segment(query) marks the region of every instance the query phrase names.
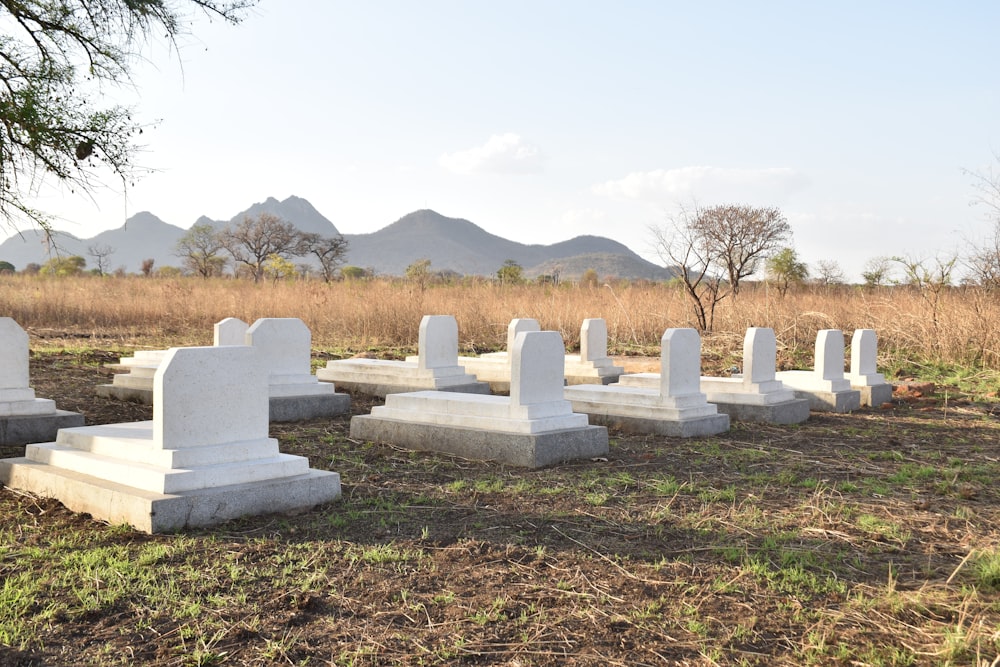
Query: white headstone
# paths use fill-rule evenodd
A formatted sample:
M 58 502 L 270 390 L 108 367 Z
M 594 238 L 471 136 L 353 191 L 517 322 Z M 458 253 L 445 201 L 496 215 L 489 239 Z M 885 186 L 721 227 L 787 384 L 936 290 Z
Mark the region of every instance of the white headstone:
M 857 377 L 877 374 L 877 339 L 875 329 L 856 329 L 852 337 L 851 356 L 851 367 L 850 374 Z
M 581 361 L 586 362 L 598 361 L 607 358 L 607 345 L 608 339 L 606 321 L 602 318 L 588 318 L 583 321 L 581 328 Z
M 816 375 L 824 380 L 832 381 L 843 380 L 844 376 L 844 339 L 842 331 L 837 329 L 825 329 L 818 332 L 815 344 L 814 359 L 814 371 Z
M 307 326 L 299 318 L 261 318 L 248 328 L 246 335 L 246 344 L 254 347 L 258 354 L 257 361 L 268 370 L 271 376 L 308 376 L 311 372 L 310 362 L 311 348 L 311 333 Z
M 0 317 L 0 390 L 26 390 L 29 386 L 29 338 L 26 332 L 10 317 Z
M 246 334 L 249 328 L 247 323 L 237 318 L 230 317 L 222 320 L 214 325 L 214 346 L 246 345 Z
M 515 340 L 518 334 L 522 332 L 536 332 L 540 331 L 540 326 L 537 320 L 529 318 L 517 318 L 512 319 L 508 327 L 507 340 L 507 352 L 510 353 L 513 348 Z
M 690 328 L 666 329 L 661 339 L 661 359 L 660 394 L 664 397 L 676 397 L 701 393 L 700 387 L 701 340 L 697 331 Z
M 775 381 L 776 365 L 776 337 L 772 328 L 752 327 L 747 330 L 744 340 L 743 355 L 743 383 L 750 385 Z
M 174 348 L 168 352 L 154 377 L 153 446 L 160 449 L 181 449 L 189 447 L 224 444 L 260 439 L 268 433 L 269 405 L 266 368 L 258 363 L 256 349 L 244 346 Z
M 511 352 L 512 358 L 510 392 L 510 406 L 522 406 L 538 403 L 546 403 L 563 400 L 564 378 L 564 360 L 565 350 L 561 334 L 554 331 L 526 331 L 517 335 Z
M 420 323 L 418 342 L 418 368 L 422 370 L 445 367 L 457 367 L 458 335 L 458 329 L 457 322 L 453 316 L 448 315 L 430 316 L 425 314 Z

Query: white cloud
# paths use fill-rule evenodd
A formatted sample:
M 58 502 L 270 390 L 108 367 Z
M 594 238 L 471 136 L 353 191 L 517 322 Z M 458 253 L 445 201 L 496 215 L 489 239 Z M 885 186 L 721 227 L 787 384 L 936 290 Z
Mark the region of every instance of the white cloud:
M 612 198 L 637 200 L 660 204 L 696 202 L 705 206 L 722 202 L 733 203 L 778 204 L 785 199 L 788 195 L 805 187 L 809 183 L 804 175 L 790 168 L 739 169 L 704 166 L 692 166 L 675 169 L 632 173 L 621 179 L 598 184 L 592 188 L 595 193 Z
M 541 171 L 544 159 L 541 150 L 536 146 L 525 143 L 520 136 L 514 133 L 508 133 L 501 135 L 493 135 L 484 145 L 443 155 L 439 159 L 440 164 L 451 171 L 461 174 L 478 173 L 531 173 Z

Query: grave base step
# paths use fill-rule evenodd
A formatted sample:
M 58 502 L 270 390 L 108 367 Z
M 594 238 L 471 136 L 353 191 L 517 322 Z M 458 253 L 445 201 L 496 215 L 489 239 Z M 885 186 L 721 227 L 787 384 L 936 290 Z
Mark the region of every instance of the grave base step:
M 174 494 L 158 494 L 111 482 L 88 475 L 31 461 L 23 457 L 0 460 L 0 483 L 9 487 L 58 500 L 71 511 L 88 513 L 96 519 L 113 524 L 128 524 L 141 531 L 149 533 L 175 532 L 187 528 L 211 526 L 244 516 L 277 513 L 302 512 L 337 499 L 341 494 L 339 473 L 312 469 L 306 474 L 254 483 L 223 486 Z
M 860 392 L 860 401 L 862 406 L 875 407 L 879 407 L 883 404 L 892 401 L 893 393 L 892 385 L 888 383 L 875 385 L 865 386 L 852 386 L 852 388 Z
M 535 434 L 522 434 L 482 430 L 463 427 L 416 423 L 361 415 L 351 418 L 350 434 L 353 439 L 387 443 L 413 450 L 442 452 L 474 460 L 491 460 L 519 467 L 536 468 L 578 459 L 606 456 L 609 450 L 608 432 L 605 427 L 594 426 Z
M 591 424 L 603 426 L 628 433 L 657 435 L 686 438 L 711 436 L 728 431 L 730 424 L 730 417 L 724 413 L 687 419 L 669 420 L 627 416 L 592 412 L 574 403 L 574 411 L 587 413 Z
M 432 390 L 460 393 L 481 394 L 491 394 L 490 385 L 486 383 L 477 381 L 447 386 L 434 387 L 426 386 L 417 386 L 387 382 L 374 382 L 359 380 L 352 380 L 338 379 L 334 382 L 336 389 L 364 395 L 383 398 L 390 394 Z
M 842 414 L 852 412 L 861 406 L 860 392 L 855 390 L 839 391 L 802 390 L 798 389 L 793 389 L 796 398 L 808 400 L 811 410 L 819 412 L 829 412 Z
M 719 412 L 729 415 L 731 420 L 746 422 L 785 424 L 791 424 L 804 422 L 809 418 L 810 410 L 809 401 L 805 399 L 794 399 L 786 401 L 767 405 L 756 405 L 726 402 L 714 402 Z
M 24 445 L 34 443 L 55 441 L 57 432 L 61 428 L 79 427 L 84 425 L 84 416 L 78 413 L 61 410 L 57 410 L 51 414 L 0 417 L 0 445 Z

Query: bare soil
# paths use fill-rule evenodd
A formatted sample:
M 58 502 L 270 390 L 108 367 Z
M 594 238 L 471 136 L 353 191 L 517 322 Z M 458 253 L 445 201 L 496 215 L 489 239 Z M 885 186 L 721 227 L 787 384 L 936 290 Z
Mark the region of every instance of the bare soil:
M 892 405 L 845 415 L 815 414 L 802 426 L 737 424 L 725 435 L 693 441 L 613 432 L 610 457 L 530 471 L 350 440 L 349 417 L 271 426 L 284 451 L 309 457 L 311 465 L 342 474 L 342 500 L 295 516 L 263 516 L 179 535 L 146 535 L 70 513 L 56 501 L 0 490 L 0 520 L 17 539 L 0 554 L 0 581 L 25 568 L 50 577 L 32 562 L 29 548 L 48 549 L 61 535 L 85 533 L 91 548 L 185 543 L 183 558 L 154 565 L 204 603 L 196 614 L 136 595 L 87 610 L 64 587 L 44 587 L 24 620 L 39 628 L 33 639 L 0 647 L 0 665 L 139 664 L 346 664 L 658 665 L 945 664 L 992 665 L 1000 654 L 1000 584 L 973 566 L 1000 545 L 1000 426 L 997 405 L 959 402 L 936 395 L 895 399 Z M 32 355 L 31 378 L 37 393 L 97 424 L 151 419 L 151 407 L 96 397 L 94 386 L 111 380 L 104 363 L 117 361 L 117 351 Z M 218 563 L 241 563 L 236 599 L 219 573 Z M 310 555 L 284 571 L 275 564 L 304 550 Z M 373 402 L 354 395 L 352 414 L 367 413 Z M 202 580 L 181 579 L 181 566 L 205 572 Z M 63 610 L 45 618 L 47 607 Z

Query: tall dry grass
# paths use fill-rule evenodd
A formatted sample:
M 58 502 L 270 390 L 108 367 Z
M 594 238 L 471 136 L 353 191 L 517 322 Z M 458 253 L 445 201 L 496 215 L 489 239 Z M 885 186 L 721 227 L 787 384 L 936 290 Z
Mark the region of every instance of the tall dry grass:
M 33 341 L 85 336 L 91 345 L 107 344 L 128 347 L 211 344 L 213 323 L 228 316 L 251 322 L 261 317 L 300 317 L 311 329 L 315 348 L 354 351 L 378 347 L 414 348 L 419 322 L 423 314 L 452 314 L 458 319 L 462 349 L 469 352 L 503 348 L 507 323 L 516 316 L 537 318 L 543 328 L 560 331 L 571 349 L 579 345 L 579 328 L 583 318 L 602 317 L 607 321 L 612 352 L 657 354 L 659 338 L 667 327 L 694 326 L 693 312 L 686 296 L 678 288 L 660 284 L 619 284 L 590 287 L 572 284 L 505 286 L 490 283 L 420 286 L 396 280 L 348 281 L 329 285 L 313 281 L 257 285 L 235 280 L 62 277 L 0 276 L 0 314 L 14 318 L 33 336 Z M 971 288 L 955 288 L 936 295 L 909 289 L 811 288 L 782 295 L 764 285 L 750 285 L 736 298 L 719 303 L 713 332 L 702 337 L 707 366 L 728 364 L 740 357 L 743 334 L 748 326 L 772 326 L 778 336 L 782 367 L 809 364 L 817 329 L 839 328 L 849 335 L 855 328 L 874 328 L 879 334 L 880 362 L 884 367 L 911 364 L 947 364 L 1000 370 L 1000 295 Z

